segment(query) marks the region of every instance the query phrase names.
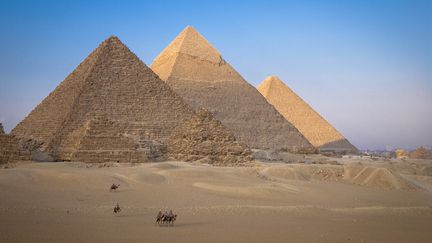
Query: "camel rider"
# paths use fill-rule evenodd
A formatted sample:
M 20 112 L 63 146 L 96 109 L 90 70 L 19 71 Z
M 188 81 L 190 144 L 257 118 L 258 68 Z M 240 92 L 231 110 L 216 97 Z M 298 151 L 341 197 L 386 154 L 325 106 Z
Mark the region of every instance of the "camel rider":
M 169 218 L 173 218 L 174 216 L 173 212 L 172 211 L 171 209 L 168 215 Z
M 110 188 L 111 191 L 115 190 L 114 191 L 118 189 L 120 185 L 121 184 L 115 185 L 117 184 L 112 184 Z
M 161 219 L 163 215 L 161 210 L 160 209 L 157 215 L 157 219 Z
M 116 213 L 120 212 L 120 207 L 118 203 L 117 203 L 115 207 L 114 208 L 114 213 Z

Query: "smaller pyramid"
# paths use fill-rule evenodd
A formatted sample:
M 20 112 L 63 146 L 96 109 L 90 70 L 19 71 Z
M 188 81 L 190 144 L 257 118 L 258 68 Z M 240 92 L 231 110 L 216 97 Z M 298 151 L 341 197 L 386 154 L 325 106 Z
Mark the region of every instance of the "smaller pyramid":
M 348 140 L 301 98 L 281 81 L 277 76 L 268 76 L 257 88 L 260 93 L 291 123 L 306 137 L 311 144 L 321 151 L 348 152 L 354 153 L 358 151 Z

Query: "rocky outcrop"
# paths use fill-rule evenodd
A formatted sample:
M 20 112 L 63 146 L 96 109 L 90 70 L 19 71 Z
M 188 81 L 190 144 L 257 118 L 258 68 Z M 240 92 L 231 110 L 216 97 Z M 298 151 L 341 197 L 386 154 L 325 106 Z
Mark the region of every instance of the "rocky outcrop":
M 432 156 L 431 152 L 427 149 L 424 147 L 422 146 L 409 153 L 409 158 L 420 159 L 431 159 L 432 157 Z

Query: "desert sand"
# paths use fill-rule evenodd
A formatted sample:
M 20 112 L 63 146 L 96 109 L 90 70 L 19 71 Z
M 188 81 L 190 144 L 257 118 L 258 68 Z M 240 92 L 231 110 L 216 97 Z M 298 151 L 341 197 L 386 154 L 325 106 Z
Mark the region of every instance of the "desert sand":
M 40 163 L 19 163 L 0 170 L 0 242 L 432 242 L 432 160 L 384 160 L 361 157 L 330 158 L 319 155 L 311 155 L 301 158 L 296 163 L 268 162 L 258 162 L 250 167 L 215 167 L 203 164 L 194 164 L 176 161 L 138 164 L 87 164 L 78 162 Z M 179 215 L 174 226 L 158 226 L 153 222 L 159 209 L 166 210 L 171 209 Z M 121 185 L 117 191 L 110 193 L 109 188 L 113 182 Z M 118 202 L 123 210 L 118 214 L 113 214 L 113 207 Z

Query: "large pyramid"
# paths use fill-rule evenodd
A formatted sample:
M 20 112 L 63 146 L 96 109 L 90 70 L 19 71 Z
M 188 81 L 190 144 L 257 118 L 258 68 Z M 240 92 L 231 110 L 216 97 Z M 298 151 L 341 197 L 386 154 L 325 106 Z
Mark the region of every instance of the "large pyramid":
M 106 40 L 95 50 L 47 97 L 22 121 L 13 129 L 12 134 L 23 140 L 31 140 L 41 144 L 38 150 L 47 153 L 56 160 L 73 160 L 91 162 L 138 162 L 159 160 L 166 159 L 168 155 L 175 158 L 184 156 L 184 151 L 179 151 L 178 146 L 172 149 L 168 146 L 174 141 L 179 142 L 178 131 L 196 117 L 203 116 L 196 112 L 189 106 L 164 82 L 149 68 L 141 61 L 116 37 L 111 37 Z M 238 142 L 229 130 L 224 127 L 219 123 L 213 123 L 206 128 L 211 135 L 215 131 L 220 135 L 222 130 L 225 137 L 210 136 L 200 137 L 198 141 L 218 145 L 219 151 L 194 152 L 194 159 L 200 159 L 209 155 L 219 161 L 211 161 L 222 164 L 224 156 L 228 156 L 230 161 L 241 162 L 250 160 L 250 150 Z M 208 119 L 201 122 L 214 121 L 212 117 L 208 114 Z M 230 147 L 235 147 L 236 153 L 231 152 Z M 240 145 L 242 152 L 237 149 Z
M 151 67 L 156 74 L 165 81 L 193 107 L 203 107 L 209 110 L 219 120 L 234 133 L 237 139 L 247 144 L 252 148 L 267 149 L 285 149 L 298 152 L 311 152 L 315 149 L 299 132 L 296 128 L 284 119 L 265 99 L 255 88 L 248 83 L 224 60 L 219 52 L 208 43 L 206 39 L 189 25 L 172 41 L 154 61 Z
M 357 149 L 340 133 L 329 123 L 295 93 L 281 81 L 278 77 L 270 76 L 265 79 L 258 87 L 259 92 L 290 122 L 317 148 L 322 151 L 328 150 L 338 152 L 357 152 Z

